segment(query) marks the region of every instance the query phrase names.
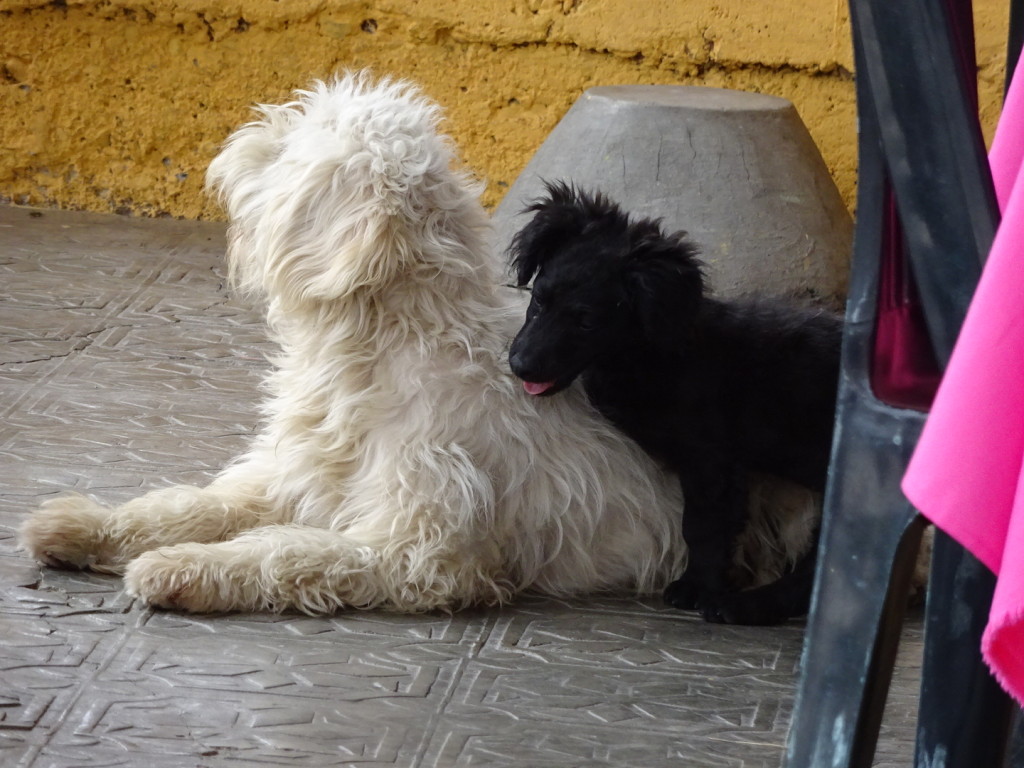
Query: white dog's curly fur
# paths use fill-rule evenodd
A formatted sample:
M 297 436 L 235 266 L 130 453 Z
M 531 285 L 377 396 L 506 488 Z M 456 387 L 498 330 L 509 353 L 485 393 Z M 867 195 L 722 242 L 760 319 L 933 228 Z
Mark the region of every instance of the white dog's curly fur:
M 348 75 L 303 92 L 289 105 L 260 107 L 258 120 L 237 130 L 211 165 L 208 178 L 230 218 L 229 266 L 235 283 L 265 297 L 271 335 L 283 349 L 269 378 L 264 428 L 249 451 L 205 488 L 181 486 L 152 492 L 113 510 L 79 496 L 64 496 L 44 504 L 21 528 L 22 544 L 42 563 L 124 573 L 128 591 L 152 604 L 192 611 L 293 609 L 316 614 L 348 607 L 417 611 L 499 603 L 528 588 L 555 595 L 609 589 L 651 592 L 681 573 L 683 557 L 678 483 L 595 413 L 578 390 L 550 399 L 527 398 L 507 369 L 506 348 L 523 315 L 520 299 L 500 286 L 502 269 L 487 245 L 489 225 L 474 182 L 454 168 L 452 144 L 438 133 L 439 109 L 407 83 Z

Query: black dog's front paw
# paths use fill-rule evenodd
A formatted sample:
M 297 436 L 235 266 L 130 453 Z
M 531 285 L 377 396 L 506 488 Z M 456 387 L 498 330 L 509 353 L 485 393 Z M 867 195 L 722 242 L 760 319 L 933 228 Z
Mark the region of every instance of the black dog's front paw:
M 776 607 L 759 600 L 751 598 L 750 593 L 740 592 L 732 592 L 704 599 L 700 606 L 702 615 L 706 622 L 753 626 L 770 626 L 782 623 L 790 617 L 788 613 L 777 610 Z
M 664 591 L 663 598 L 666 603 L 680 610 L 693 610 L 697 608 L 702 591 L 701 587 L 694 581 L 684 576 L 668 585 Z
M 780 610 L 770 600 L 760 599 L 756 592 L 714 592 L 685 575 L 672 583 L 664 590 L 663 597 L 666 603 L 681 610 L 697 610 L 705 621 L 712 623 L 758 626 L 766 626 L 779 624 L 790 618 L 790 614 Z
M 697 598 L 696 608 L 704 620 L 710 623 L 728 624 L 744 622 L 736 620 L 737 614 L 728 594 L 701 591 Z
M 664 591 L 663 598 L 666 603 L 680 610 L 698 610 L 706 621 L 719 622 L 723 621 L 719 616 L 719 591 L 712 590 L 702 581 L 684 573 L 681 578 L 671 583 Z

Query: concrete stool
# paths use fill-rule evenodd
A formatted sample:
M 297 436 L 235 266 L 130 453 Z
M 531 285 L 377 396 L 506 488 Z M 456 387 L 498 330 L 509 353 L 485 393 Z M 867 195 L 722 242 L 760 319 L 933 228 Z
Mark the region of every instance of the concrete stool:
M 588 89 L 562 119 L 509 190 L 494 214 L 496 245 L 503 253 L 515 232 L 529 219 L 520 213 L 527 203 L 541 194 L 543 180 L 571 180 L 584 189 L 602 190 L 632 214 L 660 218 L 669 231 L 683 229 L 700 246 L 711 288 L 717 295 L 729 297 L 752 294 L 799 297 L 840 309 L 845 295 L 852 238 L 852 222 L 816 147 L 791 102 L 778 97 L 706 87 L 672 86 L 607 86 Z

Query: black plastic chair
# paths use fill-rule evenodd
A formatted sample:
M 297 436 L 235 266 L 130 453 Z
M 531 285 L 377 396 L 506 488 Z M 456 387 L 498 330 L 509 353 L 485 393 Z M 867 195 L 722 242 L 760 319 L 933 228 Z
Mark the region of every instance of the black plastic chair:
M 787 768 L 867 768 L 872 762 L 901 630 L 911 577 L 925 524 L 898 488 L 926 415 L 883 403 L 871 388 L 871 363 L 878 311 L 880 261 L 892 224 L 887 218 L 890 187 L 897 203 L 911 274 L 921 300 L 927 334 L 939 365 L 946 365 L 997 226 L 998 213 L 972 93 L 973 55 L 969 0 L 851 0 L 860 127 L 858 208 L 836 428 L 815 588 L 786 758 Z M 924 653 L 915 763 L 920 768 L 996 768 L 1003 766 L 1014 707 L 990 675 L 980 656 L 980 642 L 994 586 L 993 574 L 953 541 L 937 532 L 926 608 Z M 1020 45 L 1011 38 L 1011 63 Z

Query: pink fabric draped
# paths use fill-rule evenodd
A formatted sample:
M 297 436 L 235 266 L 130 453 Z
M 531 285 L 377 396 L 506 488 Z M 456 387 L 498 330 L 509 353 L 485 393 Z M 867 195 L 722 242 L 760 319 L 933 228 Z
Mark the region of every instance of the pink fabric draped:
M 912 505 L 967 548 L 997 575 L 997 584 L 982 645 L 983 656 L 1004 688 L 1024 704 L 1024 170 L 1024 68 L 1020 68 L 1013 79 L 989 154 L 1002 220 L 965 322 L 903 482 L 903 489 Z

